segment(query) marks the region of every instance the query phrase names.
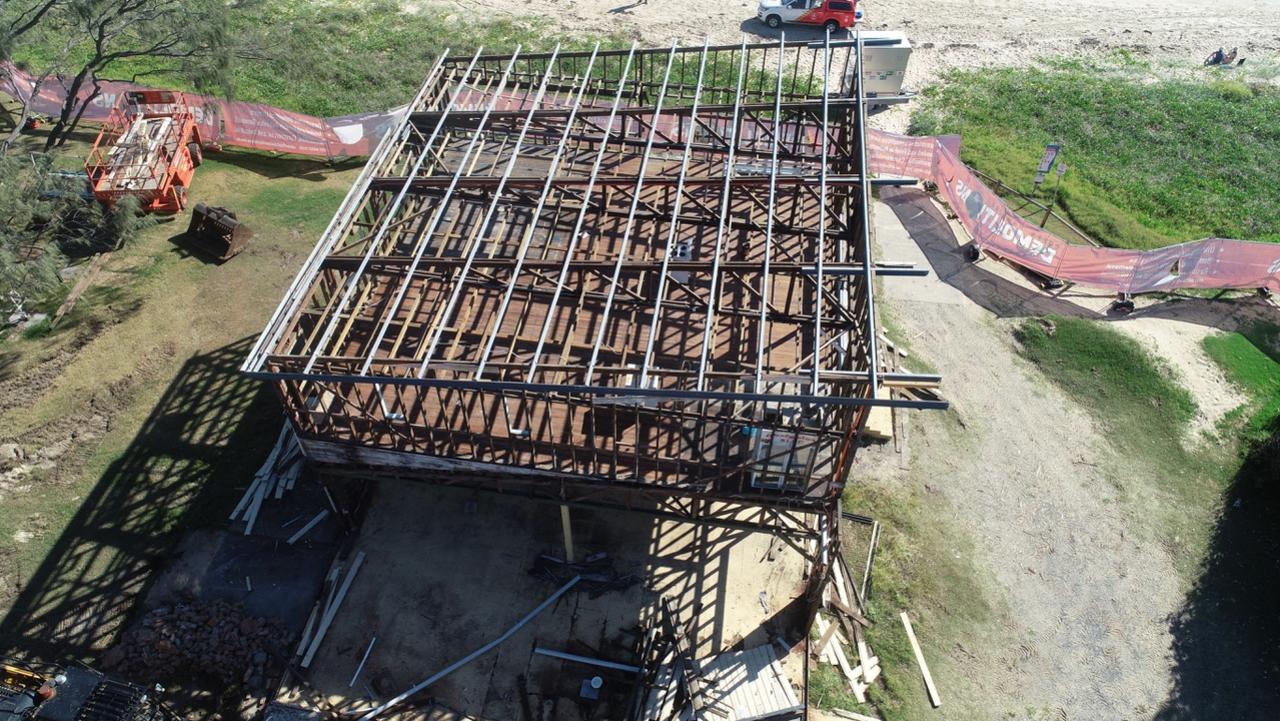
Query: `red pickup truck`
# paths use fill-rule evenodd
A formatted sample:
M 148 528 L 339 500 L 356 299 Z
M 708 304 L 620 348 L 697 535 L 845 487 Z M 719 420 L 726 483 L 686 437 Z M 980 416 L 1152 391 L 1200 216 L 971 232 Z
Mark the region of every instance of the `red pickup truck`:
M 758 7 L 758 18 L 771 28 L 777 28 L 783 23 L 805 24 L 822 26 L 831 31 L 851 28 L 861 16 L 861 12 L 856 9 L 856 0 L 763 0 Z

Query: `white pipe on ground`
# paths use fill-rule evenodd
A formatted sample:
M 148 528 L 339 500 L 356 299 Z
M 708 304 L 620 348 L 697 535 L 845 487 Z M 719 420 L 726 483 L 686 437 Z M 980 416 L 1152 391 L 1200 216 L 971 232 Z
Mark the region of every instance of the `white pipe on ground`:
M 500 636 L 463 658 L 457 661 L 406 691 L 360 717 L 359 721 L 369 721 L 390 708 L 400 703 L 499 645 L 556 601 L 580 581 L 581 576 L 575 576 L 551 596 Z

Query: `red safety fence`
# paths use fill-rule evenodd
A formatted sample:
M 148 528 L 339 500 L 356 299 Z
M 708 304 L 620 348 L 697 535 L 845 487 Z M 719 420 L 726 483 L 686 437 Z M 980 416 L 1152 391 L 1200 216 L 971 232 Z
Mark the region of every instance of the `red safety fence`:
M 1264 288 L 1280 293 L 1280 244 L 1212 238 L 1146 251 L 1100 248 L 1070 244 L 1019 216 L 959 160 L 959 136 L 911 137 L 870 129 L 868 135 L 869 166 L 874 173 L 932 180 L 978 246 L 989 252 L 1048 277 L 1129 294 L 1185 288 Z M 226 100 L 198 94 L 185 94 L 194 107 L 202 139 L 206 142 L 331 159 L 367 155 L 405 108 L 330 118 L 317 118 L 261 104 Z M 143 88 L 128 82 L 104 81 L 83 117 L 95 123 L 106 119 L 119 93 Z M 33 113 L 58 115 L 68 91 L 63 78 L 45 81 L 31 103 Z M 30 98 L 34 84 L 31 76 L 7 62 L 0 64 L 0 91 L 19 99 Z M 489 105 L 490 94 L 472 91 L 458 99 L 460 105 L 480 108 Z M 527 106 L 528 97 L 511 98 L 495 103 L 501 110 Z M 87 98 L 92 89 L 86 86 L 79 94 Z
M 1280 244 L 1211 238 L 1145 251 L 1103 248 L 1070 244 L 1019 216 L 959 160 L 959 136 L 911 137 L 870 129 L 868 140 L 868 163 L 875 173 L 932 180 L 979 248 L 1049 277 L 1128 294 L 1187 288 L 1264 288 L 1280 293 Z

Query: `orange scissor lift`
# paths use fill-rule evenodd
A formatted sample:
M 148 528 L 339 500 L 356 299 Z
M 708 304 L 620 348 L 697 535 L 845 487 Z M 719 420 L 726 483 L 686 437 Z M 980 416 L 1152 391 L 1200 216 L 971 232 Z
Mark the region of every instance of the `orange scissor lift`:
M 193 111 L 181 93 L 161 90 L 144 90 L 123 93 L 104 124 L 84 164 L 92 191 L 98 200 L 110 206 L 128 195 L 138 198 L 142 211 L 178 213 L 187 206 L 187 189 L 201 160 L 200 139 Z

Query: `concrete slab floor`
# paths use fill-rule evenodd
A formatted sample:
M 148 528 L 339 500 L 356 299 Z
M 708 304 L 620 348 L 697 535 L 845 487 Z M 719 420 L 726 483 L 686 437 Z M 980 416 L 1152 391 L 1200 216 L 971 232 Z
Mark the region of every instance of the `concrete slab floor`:
M 149 591 L 144 606 L 147 610 L 189 598 L 210 602 L 219 600 L 242 603 L 250 614 L 261 618 L 279 618 L 292 633 L 300 633 L 339 541 L 340 533 L 337 520 L 331 515 L 309 531 L 305 538 L 292 546 L 284 542 L 319 510 L 328 508 L 322 488 L 307 477 L 282 499 L 272 499 L 264 503 L 251 536 L 243 535 L 244 523 L 238 522 L 216 530 L 197 530 L 186 536 Z
M 605 551 L 620 573 L 635 573 L 644 580 L 626 591 L 610 591 L 593 599 L 585 592 L 570 592 L 497 648 L 412 698 L 419 705 L 433 701 L 468 716 L 509 721 L 624 717 L 631 676 L 533 654 L 535 645 L 622 663 L 633 663 L 638 629 L 663 595 L 672 597 L 682 620 L 693 619 L 700 657 L 736 647 L 755 647 L 779 637 L 792 644 L 798 640 L 805 559 L 787 544 L 777 544 L 770 562 L 771 535 L 662 521 L 638 512 L 571 511 L 576 557 Z M 564 555 L 558 506 L 462 489 L 386 481 L 375 491 L 354 547 L 368 556 L 302 684 L 287 686 L 276 700 L 300 705 L 323 698 L 331 708 L 368 708 L 407 689 L 497 637 L 557 590 L 558 584 L 530 573 L 538 554 Z M 598 704 L 579 700 L 580 682 L 597 674 L 606 681 Z M 372 635 L 379 637 L 360 679 L 349 685 Z M 803 667 L 797 653 L 784 663 L 798 691 Z

